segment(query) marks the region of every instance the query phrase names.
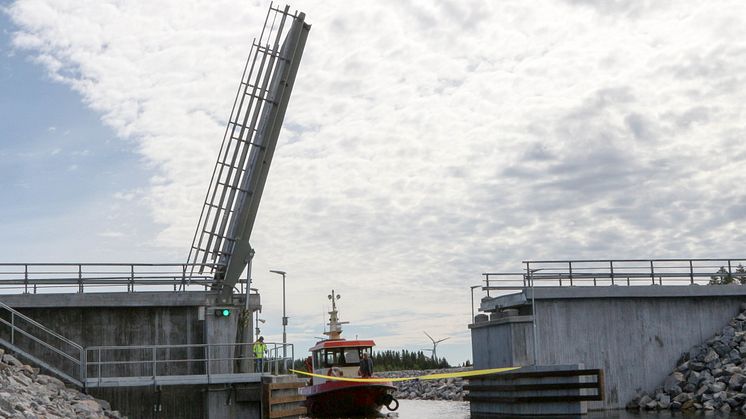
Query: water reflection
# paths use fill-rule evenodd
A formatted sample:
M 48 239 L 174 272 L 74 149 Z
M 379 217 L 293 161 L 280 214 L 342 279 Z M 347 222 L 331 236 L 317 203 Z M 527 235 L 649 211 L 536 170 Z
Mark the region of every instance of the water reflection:
M 388 417 L 396 417 L 403 419 L 447 418 L 452 419 L 480 419 L 469 415 L 469 402 L 455 402 L 424 400 L 399 400 L 401 404 L 397 412 Z M 746 416 L 739 412 L 724 413 L 711 411 L 707 412 L 676 413 L 666 412 L 630 412 L 623 410 L 614 410 L 602 412 L 590 412 L 586 415 L 578 416 L 547 416 L 547 418 L 556 419 L 652 419 L 679 418 L 746 418 Z M 493 416 L 489 419 L 499 418 L 503 419 L 510 418 L 525 419 L 530 416 Z
M 705 412 L 700 411 L 684 413 L 680 412 L 670 412 L 666 411 L 658 412 L 630 412 L 622 410 L 618 411 L 590 412 L 588 415 L 582 416 L 588 419 L 620 419 L 673 418 L 673 417 L 680 418 L 716 418 L 739 417 L 744 417 L 744 415 L 736 412 L 724 413 L 711 411 Z
M 424 400 L 400 400 L 400 406 L 397 411 L 384 417 L 404 419 L 432 419 L 436 418 L 453 419 L 479 419 L 470 417 L 469 402 L 438 401 Z M 665 412 L 630 412 L 622 410 L 616 411 L 606 411 L 590 412 L 586 415 L 578 416 L 544 416 L 539 418 L 554 419 L 643 419 L 684 418 L 705 418 L 709 419 L 733 417 L 743 419 L 746 415 L 739 413 L 732 412 L 728 414 L 713 411 L 707 412 L 677 413 Z M 531 416 L 521 416 L 517 418 L 528 418 Z M 502 416 L 505 418 L 517 416 Z M 387 412 L 384 407 L 383 412 Z

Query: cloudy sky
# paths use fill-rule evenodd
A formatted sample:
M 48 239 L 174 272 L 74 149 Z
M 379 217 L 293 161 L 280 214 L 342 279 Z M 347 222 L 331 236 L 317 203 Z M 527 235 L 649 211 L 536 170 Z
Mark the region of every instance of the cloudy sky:
M 342 294 L 341 313 L 349 334 L 375 337 L 381 349 L 429 347 L 423 329 L 436 337 L 451 337 L 438 350 L 456 364 L 471 358 L 469 285 L 478 284 L 482 271 L 517 271 L 524 259 L 577 258 L 740 257 L 745 238 L 746 196 L 743 192 L 746 122 L 746 5 L 739 1 L 478 1 L 396 2 L 296 1 L 291 7 L 305 12 L 312 27 L 252 237 L 256 252 L 254 280 L 263 295 L 267 339 L 280 341 L 281 285 L 268 269 L 288 271 L 289 339 L 303 352 L 321 332 L 327 293 L 333 288 Z M 262 1 L 107 1 L 21 0 L 3 5 L 0 38 L 0 262 L 53 261 L 183 262 L 187 254 L 251 39 L 258 35 L 268 4 Z

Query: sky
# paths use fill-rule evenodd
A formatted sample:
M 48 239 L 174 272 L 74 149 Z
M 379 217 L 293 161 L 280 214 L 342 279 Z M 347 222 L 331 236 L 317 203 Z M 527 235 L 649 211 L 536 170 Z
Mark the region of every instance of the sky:
M 739 257 L 744 240 L 746 99 L 746 6 L 743 2 L 542 0 L 534 1 L 305 1 L 291 3 L 312 26 L 251 239 L 255 252 L 253 280 L 262 295 L 263 333 L 269 341 L 281 341 L 282 285 L 269 269 L 287 270 L 288 338 L 302 355 L 322 331 L 330 289 L 340 292 L 340 317 L 348 322 L 345 335 L 375 338 L 379 349 L 423 349 L 431 346 L 423 331 L 447 340 L 437 348 L 453 365 L 471 359 L 469 286 L 479 284 L 481 272 L 518 271 L 524 259 Z M 269 3 L 262 1 L 110 1 L 20 0 L 2 3 L 0 19 L 0 262 L 185 262 L 251 39 L 258 36 Z

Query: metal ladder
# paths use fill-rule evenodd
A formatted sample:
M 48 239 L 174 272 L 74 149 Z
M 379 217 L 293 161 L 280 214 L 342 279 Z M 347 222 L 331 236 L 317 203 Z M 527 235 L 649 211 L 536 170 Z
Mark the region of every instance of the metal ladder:
M 85 375 L 85 351 L 82 346 L 62 336 L 5 304 L 0 301 L 0 345 L 10 350 L 16 355 L 25 359 L 61 378 L 82 388 Z
M 251 256 L 252 251 L 249 241 L 272 159 L 310 26 L 304 22 L 305 13 L 290 13 L 288 5 L 281 9 L 270 6 L 261 36 L 254 40 L 241 80 L 192 243 L 188 258 L 190 262 L 205 263 L 193 266 L 189 276 L 209 274 L 215 276 L 212 288 L 229 297 Z

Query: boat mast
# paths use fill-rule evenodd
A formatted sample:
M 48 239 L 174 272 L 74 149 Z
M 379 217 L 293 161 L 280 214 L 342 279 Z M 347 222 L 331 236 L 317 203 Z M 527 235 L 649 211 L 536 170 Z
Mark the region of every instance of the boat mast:
M 350 323 L 348 322 L 340 322 L 338 318 L 338 312 L 336 306 L 336 300 L 338 300 L 342 297 L 338 294 L 334 294 L 336 293 L 333 289 L 331 293 L 328 298 L 332 303 L 332 311 L 329 312 L 330 318 L 328 325 L 329 325 L 329 331 L 325 331 L 324 334 L 328 336 L 328 340 L 341 340 L 342 329 L 341 325 Z

